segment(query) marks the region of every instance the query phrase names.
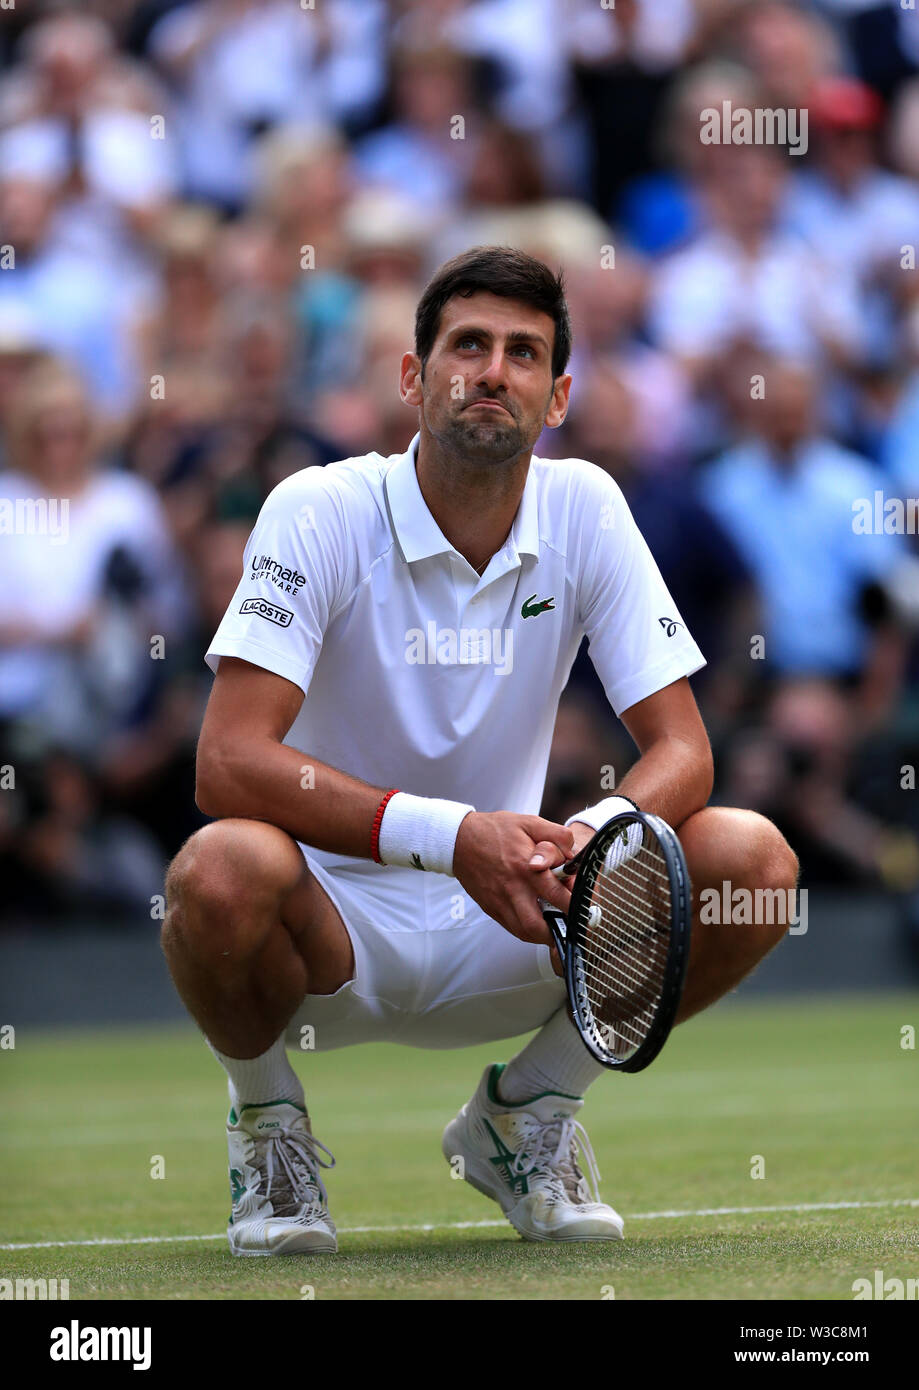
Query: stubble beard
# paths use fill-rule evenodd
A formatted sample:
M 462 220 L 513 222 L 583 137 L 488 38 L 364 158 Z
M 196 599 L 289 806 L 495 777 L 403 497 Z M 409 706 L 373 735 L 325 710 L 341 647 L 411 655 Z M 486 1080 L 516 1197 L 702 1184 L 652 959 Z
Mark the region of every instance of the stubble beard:
M 494 419 L 485 418 L 485 412 L 470 416 L 463 409 L 449 419 L 441 437 L 442 444 L 464 461 L 474 465 L 495 465 L 511 462 L 529 447 L 527 439 L 516 419 L 508 413 L 503 415 L 496 414 Z

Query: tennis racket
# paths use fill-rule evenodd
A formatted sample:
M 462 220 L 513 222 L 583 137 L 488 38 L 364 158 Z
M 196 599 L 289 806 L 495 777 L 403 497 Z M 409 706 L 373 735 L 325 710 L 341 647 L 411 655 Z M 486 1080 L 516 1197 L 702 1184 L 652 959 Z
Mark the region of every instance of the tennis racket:
M 658 817 L 635 809 L 609 819 L 574 858 L 553 871 L 559 876 L 577 872 L 567 915 L 540 898 L 540 906 L 560 953 L 573 1019 L 588 1050 L 604 1066 L 628 1072 L 642 1071 L 658 1055 L 672 1028 L 683 989 L 689 953 L 691 885 L 682 848 L 673 829 Z

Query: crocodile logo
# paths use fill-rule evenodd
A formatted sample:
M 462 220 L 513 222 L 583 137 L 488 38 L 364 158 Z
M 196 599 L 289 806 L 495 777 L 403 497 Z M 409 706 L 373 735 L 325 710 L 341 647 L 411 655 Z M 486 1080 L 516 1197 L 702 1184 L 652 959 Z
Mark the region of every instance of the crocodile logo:
M 425 868 L 418 853 L 414 851 L 411 856 L 412 860 L 412 867 L 419 870 L 424 870 Z
M 554 596 L 535 602 L 537 596 L 535 593 L 528 598 L 524 602 L 521 609 L 521 613 L 524 619 L 537 616 L 544 612 L 555 609 Z

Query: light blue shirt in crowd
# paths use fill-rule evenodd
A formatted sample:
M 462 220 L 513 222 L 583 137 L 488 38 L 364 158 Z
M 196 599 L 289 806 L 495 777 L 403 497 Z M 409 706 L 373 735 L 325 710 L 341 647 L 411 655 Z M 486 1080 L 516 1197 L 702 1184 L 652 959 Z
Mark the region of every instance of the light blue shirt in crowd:
M 763 632 L 766 663 L 783 674 L 842 674 L 856 670 L 864 660 L 869 635 L 859 613 L 859 596 L 865 584 L 884 578 L 904 551 L 900 536 L 859 532 L 855 525 L 857 499 L 871 499 L 886 486 L 884 475 L 865 459 L 822 437 L 803 442 L 789 462 L 777 462 L 761 440 L 750 440 L 729 451 L 704 470 L 700 478 L 701 497 L 733 538 L 755 577 L 763 608 Z

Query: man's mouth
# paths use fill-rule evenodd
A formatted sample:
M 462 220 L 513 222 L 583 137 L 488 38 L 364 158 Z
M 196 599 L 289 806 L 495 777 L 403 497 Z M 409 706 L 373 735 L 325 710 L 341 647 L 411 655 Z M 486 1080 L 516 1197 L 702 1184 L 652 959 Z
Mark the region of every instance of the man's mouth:
M 500 410 L 504 413 L 510 413 L 507 409 L 498 402 L 485 400 L 474 402 L 464 408 L 467 410 L 475 407 L 488 408 Z

